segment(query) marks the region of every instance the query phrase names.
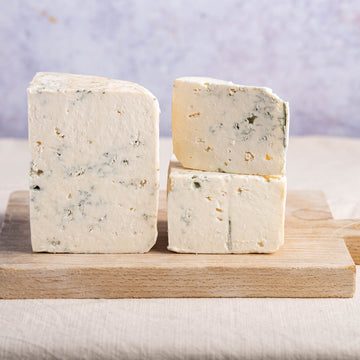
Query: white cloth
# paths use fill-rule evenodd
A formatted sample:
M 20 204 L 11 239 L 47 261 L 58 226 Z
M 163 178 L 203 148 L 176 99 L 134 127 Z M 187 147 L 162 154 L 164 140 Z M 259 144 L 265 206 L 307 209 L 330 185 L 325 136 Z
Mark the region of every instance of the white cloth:
M 182 359 L 354 359 L 360 359 L 360 292 L 358 288 L 354 298 L 350 299 L 132 299 L 106 300 L 0 300 L 0 359 L 165 359 L 169 358 Z M 317 137 L 290 138 L 288 157 L 288 189 L 324 190 L 336 219 L 360 217 L 360 139 Z M 9 191 L 27 188 L 28 150 L 26 141 L 3 139 L 0 143 L 0 214 L 4 211 Z M 161 187 L 165 188 L 167 165 L 171 150 L 171 140 L 161 139 Z M 360 277 L 358 273 L 357 284 L 359 289 Z

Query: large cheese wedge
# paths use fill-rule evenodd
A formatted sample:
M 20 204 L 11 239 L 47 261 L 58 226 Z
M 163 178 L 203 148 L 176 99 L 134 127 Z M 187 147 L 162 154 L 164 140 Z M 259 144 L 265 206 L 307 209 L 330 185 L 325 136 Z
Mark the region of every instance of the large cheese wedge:
M 134 83 L 91 76 L 51 73 L 37 73 L 28 89 L 29 138 L 32 161 L 30 173 L 30 219 L 32 248 L 37 252 L 95 253 L 144 253 L 154 245 L 157 235 L 157 219 L 159 184 L 159 107 L 157 99 L 147 90 Z

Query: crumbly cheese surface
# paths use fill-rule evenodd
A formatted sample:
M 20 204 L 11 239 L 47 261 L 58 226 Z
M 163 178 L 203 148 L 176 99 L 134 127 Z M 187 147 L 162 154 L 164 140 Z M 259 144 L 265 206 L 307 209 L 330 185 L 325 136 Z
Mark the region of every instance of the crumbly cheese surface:
M 137 84 L 98 77 L 55 73 L 37 73 L 28 89 L 29 138 L 32 161 L 30 173 L 30 214 L 32 250 L 39 252 L 129 253 L 146 252 L 154 245 L 157 235 L 157 218 L 159 183 L 159 152 L 158 143 L 159 107 L 157 99 L 147 90 Z
M 172 128 L 174 153 L 184 167 L 194 169 L 242 174 L 285 175 L 285 163 L 289 124 L 289 106 L 267 88 L 243 86 L 224 81 L 209 78 L 185 77 L 175 80 L 173 90 L 172 113 Z
M 168 249 L 176 252 L 191 253 L 271 253 L 277 251 L 284 241 L 284 221 L 286 190 L 286 176 L 265 176 L 228 174 L 213 172 L 196 171 L 183 168 L 180 163 L 173 158 L 170 164 L 168 182 L 168 232 L 169 242 Z

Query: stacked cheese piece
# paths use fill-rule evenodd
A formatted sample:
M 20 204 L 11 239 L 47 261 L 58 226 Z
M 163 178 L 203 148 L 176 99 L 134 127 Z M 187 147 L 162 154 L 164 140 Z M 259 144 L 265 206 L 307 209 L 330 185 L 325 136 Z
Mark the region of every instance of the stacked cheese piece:
M 170 162 L 168 184 L 168 218 L 169 250 L 178 252 L 201 253 L 271 253 L 279 249 L 284 240 L 284 218 L 286 194 L 285 162 L 288 139 L 289 113 L 288 105 L 267 88 L 238 86 L 232 83 L 208 78 L 185 77 L 175 80 L 173 89 L 172 120 L 173 143 L 175 157 Z
M 154 245 L 157 235 L 157 219 L 159 180 L 158 126 L 159 122 L 159 107 L 157 99 L 147 90 L 137 84 L 98 77 L 55 73 L 38 73 L 28 88 L 29 114 L 29 140 L 32 157 L 30 180 L 30 217 L 32 246 L 34 251 L 87 253 L 146 252 Z

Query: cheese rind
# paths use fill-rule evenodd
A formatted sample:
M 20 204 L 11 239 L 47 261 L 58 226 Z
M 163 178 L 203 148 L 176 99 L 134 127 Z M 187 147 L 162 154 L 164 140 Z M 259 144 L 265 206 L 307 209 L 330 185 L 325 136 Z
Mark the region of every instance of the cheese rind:
M 184 168 L 173 158 L 169 166 L 168 189 L 168 234 L 169 240 L 168 249 L 175 252 L 194 253 L 271 253 L 277 251 L 284 241 L 284 223 L 286 192 L 286 176 L 265 176 L 230 174 L 189 170 Z
M 157 219 L 159 184 L 159 107 L 157 99 L 147 90 L 135 83 L 90 76 L 50 73 L 37 73 L 28 89 L 29 125 L 29 139 L 32 162 L 30 173 L 30 218 L 32 247 L 35 252 L 104 253 L 144 253 L 154 245 L 157 235 Z
M 289 105 L 278 97 L 268 88 L 254 87 L 237 85 L 230 82 L 208 78 L 194 77 L 184 77 L 174 80 L 172 107 L 172 128 L 174 153 L 182 165 L 187 168 L 211 171 L 244 174 L 273 175 L 284 175 L 289 126 Z

